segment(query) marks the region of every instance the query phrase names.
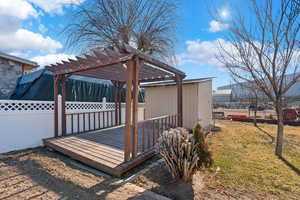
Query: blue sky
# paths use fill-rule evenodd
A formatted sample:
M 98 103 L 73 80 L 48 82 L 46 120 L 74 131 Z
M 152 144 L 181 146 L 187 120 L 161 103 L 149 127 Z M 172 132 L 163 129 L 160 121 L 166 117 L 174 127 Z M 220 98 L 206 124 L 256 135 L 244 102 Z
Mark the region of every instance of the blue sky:
M 90 0 L 0 0 L 0 50 L 11 54 L 36 61 L 42 66 L 59 61 L 62 59 L 72 58 L 77 54 L 64 48 L 63 36 L 59 34 L 67 22 L 67 17 L 71 10 L 77 8 L 75 6 Z M 178 39 L 176 43 L 176 53 L 179 62 L 177 67 L 182 70 L 187 74 L 187 78 L 215 77 L 213 88 L 230 83 L 230 78 L 228 74 L 221 66 L 215 58 L 217 40 L 220 40 L 226 33 L 226 31 L 230 25 L 230 19 L 235 10 L 233 6 L 242 7 L 242 4 L 235 0 L 231 0 L 229 5 L 228 1 L 217 1 L 216 8 L 220 13 L 222 17 L 222 22 L 213 20 L 208 11 L 206 4 L 209 0 L 182 0 L 180 6 L 178 26 L 179 27 L 177 35 Z

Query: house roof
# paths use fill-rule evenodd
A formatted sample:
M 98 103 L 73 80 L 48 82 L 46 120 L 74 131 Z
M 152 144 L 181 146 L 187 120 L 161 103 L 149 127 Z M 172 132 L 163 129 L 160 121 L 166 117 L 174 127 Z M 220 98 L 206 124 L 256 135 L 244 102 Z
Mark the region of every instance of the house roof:
M 230 89 L 220 89 L 222 90 L 217 90 L 213 91 L 213 95 L 231 95 L 232 94 L 232 90 Z
M 29 65 L 34 67 L 38 67 L 38 64 L 35 62 L 22 58 L 18 57 L 8 54 L 1 52 L 0 53 L 0 58 L 2 58 L 14 61 L 20 63 Z
M 169 81 L 164 81 L 152 83 L 147 83 L 141 84 L 141 87 L 152 87 L 165 86 L 176 85 L 176 82 L 173 80 Z M 188 84 L 199 83 L 209 81 L 213 79 L 215 77 L 204 77 L 206 78 L 190 79 L 185 79 L 183 80 L 183 84 Z

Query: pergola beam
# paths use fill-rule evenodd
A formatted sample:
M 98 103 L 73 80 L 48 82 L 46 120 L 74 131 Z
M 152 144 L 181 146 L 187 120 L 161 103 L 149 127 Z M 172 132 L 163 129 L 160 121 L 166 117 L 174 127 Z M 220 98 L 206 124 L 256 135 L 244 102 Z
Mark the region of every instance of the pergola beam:
M 85 58 L 81 57 L 76 57 L 77 60 L 69 60 L 68 62 L 64 61 L 55 65 L 45 67 L 57 75 L 69 74 L 70 75 L 74 74 L 109 80 L 117 80 L 121 79 L 122 81 L 126 81 L 126 66 L 124 65 L 127 61 L 132 59 L 134 55 L 141 58 L 140 60 L 139 81 L 144 80 L 154 79 L 161 78 L 175 77 L 175 74 L 179 73 L 178 75 L 184 76 L 184 73 L 166 64 L 148 56 L 147 56 L 139 51 L 132 48 L 130 52 L 126 54 L 121 54 L 113 51 L 107 50 L 106 54 L 98 51 L 93 52 L 94 55 L 85 54 Z
M 114 80 L 119 81 L 117 80 L 124 81 L 126 80 L 126 76 L 124 74 L 116 73 L 104 73 L 100 71 L 101 72 L 97 71 L 93 72 L 94 71 L 85 71 L 83 72 L 82 72 L 74 74 L 75 75 L 83 76 L 87 76 L 95 78 L 103 77 L 103 79 L 108 80 Z
M 174 77 L 160 77 L 162 78 L 158 78 L 144 79 L 140 80 L 140 83 L 155 82 L 161 81 L 174 80 Z
M 105 67 L 121 63 L 123 63 L 131 59 L 133 55 L 126 55 L 124 56 L 119 58 L 111 61 L 112 60 L 104 61 L 98 61 L 102 63 L 87 64 L 81 63 L 78 60 L 78 64 L 73 67 L 67 67 L 63 65 L 65 64 L 59 64 L 54 67 L 46 67 L 48 70 L 53 72 L 58 75 L 65 74 L 70 74 L 83 71 L 99 68 Z M 83 58 L 83 60 L 88 61 L 88 60 Z
M 160 61 L 144 54 L 144 53 L 128 45 L 124 44 L 124 46 L 127 52 L 130 53 L 131 53 L 137 56 L 141 59 L 149 63 L 159 67 L 175 74 L 177 74 L 181 76 L 185 77 L 185 73 Z

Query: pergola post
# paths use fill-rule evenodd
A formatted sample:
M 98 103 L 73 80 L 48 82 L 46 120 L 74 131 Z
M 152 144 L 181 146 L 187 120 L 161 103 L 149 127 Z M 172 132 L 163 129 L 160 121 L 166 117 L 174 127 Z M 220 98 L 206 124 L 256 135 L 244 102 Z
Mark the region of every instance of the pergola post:
M 134 61 L 133 80 L 133 110 L 132 108 L 133 116 L 133 131 L 132 150 L 132 156 L 134 157 L 137 155 L 138 151 L 138 103 L 139 85 L 139 58 L 137 57 L 135 57 Z
M 129 60 L 127 63 L 127 78 L 126 85 L 127 83 L 126 94 L 126 114 L 125 125 L 124 144 L 124 160 L 125 162 L 129 160 L 130 158 L 131 140 L 131 130 L 132 112 L 131 108 L 132 100 L 132 87 L 133 75 L 133 71 L 134 65 L 133 60 Z
M 114 101 L 115 105 L 115 125 L 119 125 L 119 118 L 120 120 L 119 111 L 120 109 L 119 105 L 120 91 L 119 86 L 119 82 L 117 81 L 112 81 L 113 85 L 114 83 L 115 89 L 115 97 Z
M 122 107 L 121 102 L 121 90 L 125 83 L 120 81 L 115 81 L 111 80 L 111 81 L 115 87 L 115 97 L 114 101 L 115 105 L 115 125 L 121 125 L 122 121 L 121 112 Z
M 61 110 L 62 118 L 61 116 L 62 124 L 61 122 L 62 126 L 62 135 L 65 136 L 66 134 L 66 111 L 65 107 L 66 108 L 65 104 L 66 100 L 66 78 L 67 80 L 66 76 L 63 76 L 61 79 L 61 106 L 62 104 Z
M 118 125 L 121 125 L 122 121 L 122 111 L 121 96 L 121 90 L 124 84 L 123 82 L 120 87 L 121 88 L 118 88 L 119 95 L 118 102 L 118 106 L 119 110 L 117 111 L 119 111 L 118 116 L 119 116 L 118 123 L 119 121 Z
M 122 98 L 121 91 L 122 89 L 125 84 L 125 82 L 120 82 L 119 80 L 118 94 L 119 92 L 118 104 L 119 112 L 118 117 L 119 115 L 119 124 L 117 125 L 121 125 L 122 123 L 122 104 L 121 99 L 122 101 L 121 96 Z
M 182 87 L 182 83 L 183 77 L 182 77 L 178 75 L 176 75 L 177 94 L 177 125 L 178 127 L 182 127 L 183 125 L 183 102 L 182 98 L 183 100 Z
M 58 92 L 59 80 L 59 76 L 55 75 L 52 77 L 54 78 L 53 89 L 54 106 L 54 137 L 58 137 Z

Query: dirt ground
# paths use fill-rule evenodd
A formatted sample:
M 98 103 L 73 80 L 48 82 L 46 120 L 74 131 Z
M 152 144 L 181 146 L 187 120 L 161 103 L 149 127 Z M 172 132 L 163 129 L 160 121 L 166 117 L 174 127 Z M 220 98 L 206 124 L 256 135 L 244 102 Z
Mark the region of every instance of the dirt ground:
M 75 167 L 71 164 L 69 159 L 57 153 L 51 152 L 43 148 L 36 148 L 38 149 L 27 150 L 14 153 L 0 155 L 0 200 L 22 200 L 41 199 L 50 200 L 54 199 L 69 200 L 98 200 L 107 199 L 111 200 L 134 199 L 149 199 L 142 194 L 133 187 L 128 186 L 127 184 L 123 185 L 116 184 L 117 178 L 108 178 L 104 176 L 97 176 L 93 174 Z
M 115 200 L 131 199 L 136 200 L 141 199 L 148 200 L 154 200 L 144 194 L 139 190 L 126 184 L 122 186 L 116 183 L 120 180 L 112 177 L 98 176 L 76 167 L 72 164 L 70 159 L 58 153 L 52 152 L 44 148 L 38 148 L 36 149 L 28 150 L 7 154 L 0 154 L 0 200 L 17 200 L 24 199 L 29 200 L 33 199 L 46 200 L 78 200 L 104 200 L 102 199 Z M 215 187 L 211 184 L 207 185 L 203 185 L 203 181 L 209 184 L 211 177 L 200 174 L 195 175 L 192 183 L 187 184 L 183 183 L 174 182 L 169 173 L 164 166 L 160 166 L 154 168 L 133 183 L 142 188 L 149 189 L 162 195 L 166 195 L 172 199 L 182 199 L 186 200 L 191 199 L 242 199 L 239 197 L 246 197 L 243 199 L 249 199 L 243 192 L 234 190 L 227 188 Z M 141 166 L 125 174 L 123 178 L 127 178 L 141 169 L 157 160 L 159 157 L 155 157 Z
M 204 199 L 225 200 L 235 200 L 242 199 L 246 200 L 251 199 L 264 199 L 256 196 L 245 191 L 219 185 L 214 184 L 214 177 L 212 171 L 207 171 L 197 172 L 193 177 L 192 181 L 187 183 L 183 182 L 174 181 L 171 176 L 164 164 L 159 165 L 138 178 L 134 183 L 139 186 L 150 190 L 159 194 L 161 194 L 175 200 L 186 200 L 191 199 L 200 200 Z

